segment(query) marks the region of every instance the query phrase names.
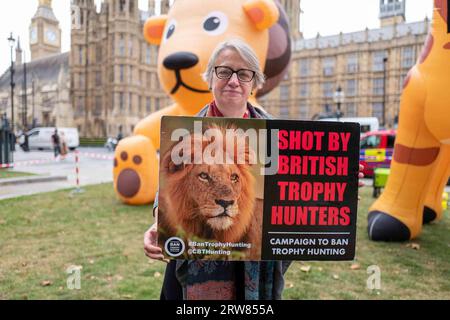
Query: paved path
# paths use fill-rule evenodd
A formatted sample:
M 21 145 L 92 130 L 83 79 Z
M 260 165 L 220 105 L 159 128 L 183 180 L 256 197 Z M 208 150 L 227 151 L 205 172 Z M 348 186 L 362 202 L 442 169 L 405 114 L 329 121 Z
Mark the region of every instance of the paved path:
M 56 162 L 51 151 L 32 151 L 28 153 L 23 152 L 19 147 L 14 154 L 14 159 L 19 165 L 11 170 L 28 172 L 43 175 L 59 176 L 63 175 L 67 176 L 67 181 L 58 181 L 39 183 L 29 183 L 0 187 L 0 199 L 12 198 L 20 196 L 40 193 L 54 191 L 61 189 L 76 187 L 76 165 L 74 153 L 71 152 L 66 159 Z M 112 171 L 114 162 L 110 159 L 115 155 L 111 152 L 107 152 L 104 148 L 79 148 L 80 155 L 78 164 L 79 168 L 79 177 L 81 186 L 110 182 L 113 181 Z M 31 165 L 29 163 L 37 160 L 42 163 Z M 20 163 L 28 163 L 22 166 Z

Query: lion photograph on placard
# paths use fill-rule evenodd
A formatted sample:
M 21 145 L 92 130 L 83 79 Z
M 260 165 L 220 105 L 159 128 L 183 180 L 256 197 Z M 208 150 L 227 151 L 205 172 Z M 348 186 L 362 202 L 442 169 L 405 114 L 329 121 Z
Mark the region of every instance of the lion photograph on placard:
M 255 196 L 255 178 L 252 172 L 252 163 L 251 159 L 255 155 L 243 136 L 225 142 L 225 127 L 211 124 L 205 129 L 216 130 L 222 132 L 223 141 L 218 141 L 217 137 L 210 139 L 192 134 L 178 142 L 174 143 L 161 157 L 161 178 L 159 202 L 159 222 L 160 238 L 165 238 L 164 234 L 181 236 L 185 241 L 190 240 L 229 243 L 248 243 L 252 246 L 239 249 L 237 254 L 231 256 L 229 260 L 254 259 L 259 259 L 260 255 L 262 220 L 262 201 Z M 225 160 L 206 165 L 194 152 L 196 142 L 201 148 L 201 156 L 208 152 L 213 158 L 219 154 Z M 183 159 L 183 163 L 177 163 L 173 158 L 174 150 L 183 150 L 184 154 L 179 154 Z M 237 161 L 240 156 L 244 159 L 243 163 Z M 227 148 L 231 143 L 236 144 L 231 148 Z M 245 148 L 236 148 L 240 144 Z M 230 161 L 225 161 L 227 156 Z

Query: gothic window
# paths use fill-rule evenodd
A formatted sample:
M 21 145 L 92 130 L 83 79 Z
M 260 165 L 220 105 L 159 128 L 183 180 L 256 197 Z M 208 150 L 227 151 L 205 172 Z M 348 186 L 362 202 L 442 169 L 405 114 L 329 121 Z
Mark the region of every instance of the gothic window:
M 305 77 L 309 75 L 310 65 L 310 61 L 307 59 L 302 59 L 299 64 L 299 74 L 301 77 Z
M 142 113 L 142 98 L 139 94 L 138 99 L 138 107 L 139 113 Z
M 131 37 L 129 40 L 129 56 L 132 57 L 133 55 L 133 40 Z
M 151 101 L 150 97 L 147 97 L 146 100 L 146 112 L 149 113 L 151 112 Z
M 384 91 L 384 79 L 382 78 L 377 78 L 373 79 L 373 94 L 376 95 L 383 95 Z
M 415 61 L 414 47 L 410 46 L 408 46 L 402 48 L 402 67 L 405 68 L 410 68 L 414 65 Z
M 80 66 L 82 63 L 83 65 L 83 47 L 81 46 L 79 46 L 78 58 Z
M 384 58 L 388 57 L 386 51 L 382 50 L 384 51 L 377 51 L 373 53 L 373 59 L 372 70 L 377 72 L 379 71 L 383 71 L 384 69 Z
M 85 87 L 85 78 L 84 74 L 80 73 L 79 76 L 79 88 L 81 89 Z
M 146 84 L 147 88 L 151 88 L 152 83 L 151 80 L 151 74 L 152 73 L 148 72 L 146 74 Z
M 148 45 L 146 45 L 146 64 L 151 64 L 151 47 Z
M 114 65 L 111 69 L 110 76 L 110 82 L 114 82 L 115 80 L 115 74 Z
M 350 73 L 354 73 L 358 71 L 358 58 L 357 54 L 350 54 L 347 58 L 347 72 Z
M 120 56 L 125 56 L 125 44 L 124 35 L 122 34 L 120 34 L 119 45 L 119 52 Z
M 351 80 L 347 80 L 347 87 L 346 94 L 349 96 L 355 96 L 357 93 L 357 80 L 355 79 L 349 79 Z
M 79 97 L 78 103 L 77 112 L 78 115 L 82 115 L 84 110 L 84 97 Z
M 102 84 L 102 82 L 101 71 L 97 71 L 96 74 L 96 86 L 101 86 Z
M 119 103 L 120 111 L 122 112 L 124 109 L 124 95 L 121 91 L 121 93 L 119 93 Z
M 325 58 L 323 61 L 323 66 L 322 64 L 323 71 L 323 75 L 326 76 L 332 76 L 334 73 L 335 62 L 335 58 Z
M 96 61 L 97 63 L 102 61 L 102 48 L 100 44 L 99 43 L 96 47 Z
M 83 26 L 84 24 L 84 10 L 79 10 L 81 11 L 80 14 L 80 25 Z
M 133 96 L 132 93 L 129 93 L 129 112 L 132 112 L 132 102 L 133 98 L 132 100 Z
M 377 117 L 379 119 L 381 119 L 383 115 L 383 103 L 381 103 L 377 102 L 372 104 L 372 116 Z
M 289 86 L 287 85 L 281 85 L 280 88 L 280 99 L 283 100 L 288 100 L 289 98 Z
M 96 116 L 100 116 L 102 112 L 102 101 L 101 96 L 96 96 L 95 101 L 95 106 L 94 115 Z
M 125 10 L 126 0 L 119 0 L 119 6 L 120 12 L 123 12 Z
M 309 109 L 307 104 L 305 103 L 301 103 L 299 107 L 299 118 L 305 120 L 307 120 L 309 117 Z
M 305 98 L 309 96 L 309 88 L 308 84 L 304 83 L 306 84 L 301 84 L 300 87 L 300 97 Z
M 115 52 L 115 45 L 114 38 L 115 40 L 114 35 L 113 33 L 111 40 L 111 55 L 114 56 Z
M 353 101 L 352 103 L 347 103 L 347 116 L 352 117 L 358 116 L 357 115 L 356 105 Z
M 131 85 L 133 82 L 133 68 L 131 65 L 129 68 L 129 84 Z
M 323 92 L 323 96 L 327 98 L 329 98 L 333 97 L 333 82 L 324 82 L 322 85 Z
M 123 83 L 124 81 L 124 65 L 120 65 L 120 82 Z
M 129 0 L 130 2 L 129 11 L 131 15 L 134 11 L 135 1 L 135 0 Z
M 289 110 L 288 106 L 283 104 L 282 106 L 281 104 L 280 111 L 280 118 L 289 118 Z

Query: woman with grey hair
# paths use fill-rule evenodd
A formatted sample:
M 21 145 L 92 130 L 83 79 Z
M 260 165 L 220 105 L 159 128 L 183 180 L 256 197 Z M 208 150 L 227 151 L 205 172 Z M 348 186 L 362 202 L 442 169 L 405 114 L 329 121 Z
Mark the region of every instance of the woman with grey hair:
M 284 282 L 284 274 L 291 262 L 271 261 L 263 261 L 259 262 L 251 261 L 240 262 L 218 261 L 201 261 L 173 260 L 167 266 L 160 299 L 177 300 L 245 300 L 256 300 L 281 299 Z M 264 75 L 260 68 L 260 64 L 256 55 L 249 45 L 239 39 L 232 39 L 219 44 L 213 52 L 204 75 L 204 80 L 208 83 L 215 99 L 200 111 L 196 116 L 211 117 L 255 118 L 271 119 L 272 117 L 261 109 L 250 104 L 248 100 L 255 90 L 264 84 Z M 144 249 L 147 256 L 151 258 L 160 260 L 164 259 L 161 248 L 157 247 L 157 227 L 156 222 L 144 235 Z M 158 210 L 157 197 L 153 208 L 156 215 Z
M 206 72 L 203 75 L 204 80 L 208 83 L 215 99 L 199 113 L 198 116 L 214 116 L 233 117 L 237 118 L 242 117 L 250 117 L 252 112 L 253 118 L 272 118 L 262 110 L 251 105 L 248 100 L 255 90 L 262 87 L 266 78 L 260 68 L 259 60 L 251 47 L 241 40 L 237 39 L 232 39 L 219 44 L 213 52 L 209 61 Z M 257 112 L 260 116 L 255 116 Z

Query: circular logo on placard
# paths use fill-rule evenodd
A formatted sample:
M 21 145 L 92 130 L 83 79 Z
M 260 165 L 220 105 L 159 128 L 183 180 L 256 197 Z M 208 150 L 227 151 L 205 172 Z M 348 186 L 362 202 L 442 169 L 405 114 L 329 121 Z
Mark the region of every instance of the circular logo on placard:
M 177 257 L 184 253 L 185 247 L 184 241 L 181 239 L 177 237 L 170 237 L 165 243 L 165 250 L 167 254 L 173 257 Z

